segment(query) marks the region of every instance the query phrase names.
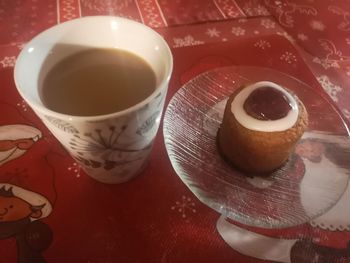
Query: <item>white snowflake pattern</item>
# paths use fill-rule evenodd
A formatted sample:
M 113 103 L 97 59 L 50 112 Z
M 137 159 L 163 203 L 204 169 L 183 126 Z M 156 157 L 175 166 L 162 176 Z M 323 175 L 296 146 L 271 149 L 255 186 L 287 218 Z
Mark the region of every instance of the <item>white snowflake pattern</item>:
M 204 41 L 196 40 L 195 40 L 193 36 L 189 35 L 188 35 L 183 38 L 173 38 L 174 44 L 173 48 L 174 46 L 175 48 L 179 47 L 192 46 L 197 45 L 204 44 Z
M 346 109 L 343 109 L 344 116 L 348 119 L 350 120 L 350 110 Z
M 261 40 L 257 41 L 254 45 L 254 46 L 259 48 L 263 50 L 267 48 L 270 48 L 271 46 L 270 42 L 269 42 L 265 40 Z
M 296 42 L 295 41 L 295 39 L 291 35 L 284 31 L 285 32 L 277 32 L 277 35 L 281 36 L 287 39 L 292 43 Z
M 311 28 L 314 30 L 320 31 L 324 31 L 326 27 L 325 26 L 322 22 L 323 21 L 316 20 L 312 20 L 310 23 Z
M 0 59 L 0 64 L 1 64 L 3 68 L 12 67 L 14 67 L 16 59 L 16 57 L 14 56 L 9 56 L 11 57 L 5 56 L 1 61 Z
M 21 42 L 13 42 L 9 45 L 17 47 L 19 50 L 22 50 L 25 45 L 25 43 Z
M 267 29 L 271 29 L 275 28 L 276 23 L 273 20 L 269 19 L 262 19 L 260 23 L 261 25 L 262 26 L 266 28 Z
M 255 9 L 255 12 L 259 15 L 263 16 L 270 15 L 268 11 L 265 6 L 261 5 L 257 5 Z
M 101 12 L 122 11 L 127 8 L 130 4 L 134 2 L 133 0 L 111 0 L 107 1 L 93 0 L 84 0 L 80 2 L 84 7 L 88 8 L 88 9 L 100 12 Z
M 315 57 L 313 60 L 314 63 L 319 64 L 325 69 L 334 68 L 340 68 L 339 63 L 335 60 L 322 59 L 318 57 Z
M 350 45 L 350 38 L 346 38 L 346 40 L 345 38 L 346 44 Z
M 213 37 L 219 37 L 221 32 L 215 28 L 208 28 L 206 32 L 207 35 L 212 38 Z
M 265 6 L 259 4 L 259 0 L 253 0 L 249 1 L 246 1 L 246 3 L 243 7 L 244 12 L 249 16 L 264 16 L 269 15 L 269 13 Z
M 342 91 L 342 89 L 340 86 L 336 85 L 330 81 L 329 77 L 325 75 L 320 75 L 322 76 L 318 76 L 317 79 L 323 88 L 332 99 L 332 100 L 336 102 L 338 101 L 338 97 L 337 96 L 340 91 Z
M 297 62 L 297 58 L 296 57 L 293 53 L 287 51 L 280 56 L 280 60 L 285 61 L 289 64 L 291 64 Z
M 25 113 L 27 111 L 27 107 L 28 107 L 27 103 L 23 100 L 22 100 L 16 104 L 19 108 L 20 107 Z
M 240 18 L 239 20 L 238 18 L 238 23 L 245 23 L 249 20 L 245 18 Z
M 245 29 L 244 29 L 240 27 L 233 27 L 231 31 L 234 35 L 239 36 L 245 35 Z
M 308 40 L 308 36 L 302 33 L 299 33 L 297 36 L 299 40 L 304 41 Z
M 25 44 L 26 43 L 17 43 L 17 45 L 16 45 L 19 50 L 22 50 L 24 48 Z
M 73 162 L 72 165 L 68 166 L 67 170 L 70 172 L 72 172 L 77 178 L 80 177 L 80 169 L 81 169 L 79 165 L 75 162 Z
M 350 66 L 347 66 L 346 69 L 346 75 L 350 76 Z
M 350 12 L 349 12 L 345 9 L 334 5 L 330 5 L 328 8 L 328 10 L 336 15 L 338 15 L 342 17 L 341 21 L 338 25 L 337 28 L 340 30 L 345 31 L 349 31 L 350 29 Z
M 325 50 L 326 54 L 323 58 L 315 57 L 312 62 L 319 64 L 325 68 L 325 69 L 332 68 L 340 68 L 339 63 L 337 62 L 350 59 L 350 57 L 343 54 L 336 46 L 333 42 L 327 39 L 318 39 L 318 43 L 319 42 L 321 47 Z
M 270 1 L 266 0 L 265 2 L 266 6 L 270 9 L 273 9 L 278 15 L 275 17 L 277 18 L 280 25 L 291 28 L 294 27 L 294 13 L 297 12 L 308 15 L 314 15 L 314 17 L 317 13 L 317 10 L 311 6 L 309 5 L 302 4 L 302 5 L 295 3 L 291 3 L 294 1 L 282 1 L 278 0 L 274 1 Z
M 174 206 L 171 207 L 171 209 L 180 213 L 182 218 L 185 219 L 187 218 L 187 212 L 189 212 L 196 213 L 195 204 L 191 198 L 190 197 L 182 196 L 181 201 L 176 201 Z

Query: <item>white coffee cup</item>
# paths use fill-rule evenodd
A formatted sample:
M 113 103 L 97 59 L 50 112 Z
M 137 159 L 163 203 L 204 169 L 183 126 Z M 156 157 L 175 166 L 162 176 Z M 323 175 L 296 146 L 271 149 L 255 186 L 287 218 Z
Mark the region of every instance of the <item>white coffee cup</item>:
M 141 172 L 146 166 L 159 125 L 173 65 L 172 54 L 166 42 L 160 35 L 150 28 L 144 25 L 128 19 L 110 16 L 94 16 L 81 18 L 57 25 L 41 33 L 29 42 L 23 49 L 17 59 L 14 71 L 15 82 L 19 92 L 24 99 L 88 175 L 101 182 L 108 183 L 119 183 L 127 181 Z M 154 92 L 143 101 L 125 110 L 106 115 L 81 117 L 58 113 L 47 108 L 42 102 L 40 94 L 44 78 L 53 66 L 63 59 L 72 54 L 90 48 L 114 48 L 129 51 L 141 57 L 147 61 L 155 73 L 157 86 Z

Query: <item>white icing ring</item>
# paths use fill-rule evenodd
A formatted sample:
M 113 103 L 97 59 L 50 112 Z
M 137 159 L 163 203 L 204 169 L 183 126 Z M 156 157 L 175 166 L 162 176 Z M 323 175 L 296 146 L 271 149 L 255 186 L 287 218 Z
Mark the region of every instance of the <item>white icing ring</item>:
M 248 129 L 253 130 L 265 132 L 269 132 L 282 131 L 286 130 L 292 127 L 296 122 L 298 118 L 299 111 L 297 102 L 293 96 L 280 86 L 272 82 L 266 81 L 262 81 L 253 84 L 241 90 L 233 100 L 231 104 L 231 111 L 234 115 L 237 121 L 243 126 Z M 284 117 L 280 119 L 274 120 L 262 120 L 256 119 L 251 116 L 247 114 L 243 107 L 244 103 L 248 97 L 252 92 L 258 88 L 265 86 L 274 88 L 282 92 L 288 99 L 291 105 L 291 109 L 288 114 Z

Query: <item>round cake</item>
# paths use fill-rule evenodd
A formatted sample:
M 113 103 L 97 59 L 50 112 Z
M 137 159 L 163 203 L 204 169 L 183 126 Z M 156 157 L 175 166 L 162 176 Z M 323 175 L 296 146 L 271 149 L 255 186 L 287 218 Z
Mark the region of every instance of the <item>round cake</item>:
M 229 98 L 226 105 L 222 122 L 218 132 L 218 138 L 217 138 L 219 150 L 225 159 L 241 170 L 252 173 L 260 173 L 264 174 L 269 173 L 282 166 L 287 160 L 293 150 L 296 143 L 300 138 L 307 127 L 308 119 L 307 112 L 303 104 L 296 96 L 286 89 L 275 83 L 267 81 L 262 81 L 247 86 L 243 86 L 235 91 Z

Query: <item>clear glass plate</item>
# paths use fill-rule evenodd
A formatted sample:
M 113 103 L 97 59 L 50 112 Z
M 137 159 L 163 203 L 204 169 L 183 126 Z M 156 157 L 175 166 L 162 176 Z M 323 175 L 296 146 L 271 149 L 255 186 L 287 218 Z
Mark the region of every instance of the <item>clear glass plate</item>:
M 173 167 L 181 179 L 202 202 L 227 217 L 247 225 L 268 228 L 288 227 L 304 223 L 320 215 L 330 209 L 341 197 L 347 187 L 350 171 L 350 147 L 348 129 L 340 114 L 328 101 L 321 92 L 317 92 L 307 85 L 288 75 L 271 69 L 241 66 L 233 66 L 213 70 L 199 75 L 184 85 L 172 98 L 167 108 L 164 119 L 164 136 L 166 148 Z M 286 87 L 293 91 L 304 103 L 309 115 L 309 126 L 289 160 L 283 167 L 266 177 L 250 177 L 242 173 L 224 161 L 219 154 L 216 143 L 216 133 L 221 122 L 224 108 L 228 97 L 232 92 L 243 84 L 254 82 L 262 80 L 269 80 Z

